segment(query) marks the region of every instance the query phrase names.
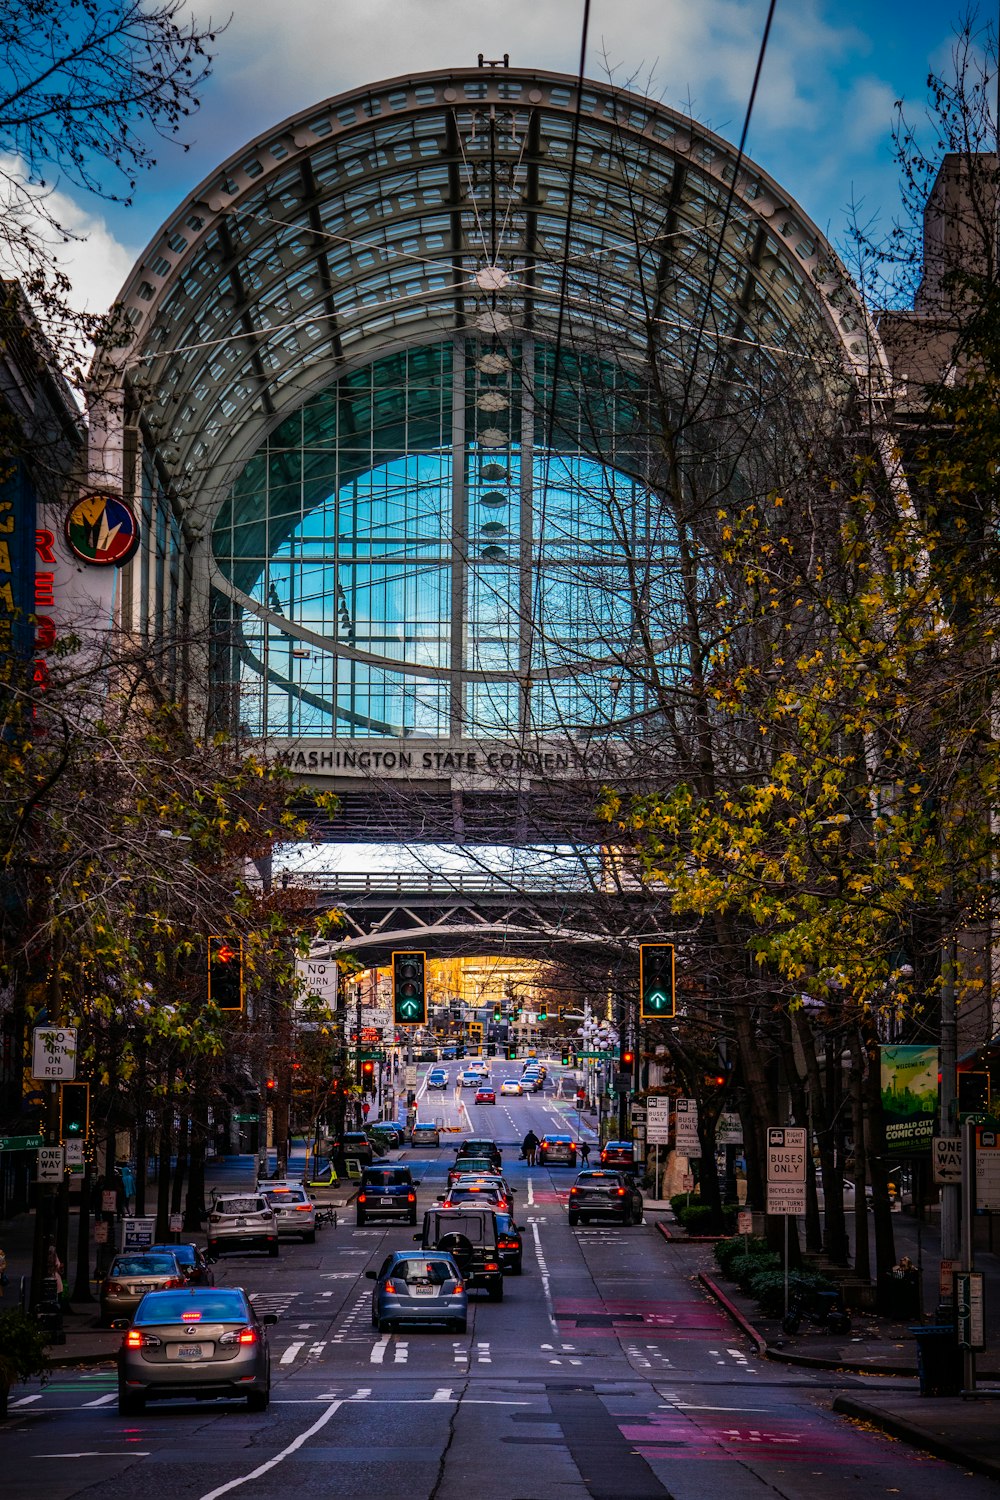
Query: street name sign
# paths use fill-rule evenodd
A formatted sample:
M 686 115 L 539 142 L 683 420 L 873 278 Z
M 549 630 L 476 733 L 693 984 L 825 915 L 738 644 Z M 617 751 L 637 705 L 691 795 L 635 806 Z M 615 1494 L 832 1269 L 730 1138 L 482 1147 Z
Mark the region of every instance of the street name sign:
M 669 1145 L 670 1111 L 670 1098 L 649 1096 L 646 1101 L 647 1116 L 646 1127 L 647 1145 Z
M 0 1151 L 14 1151 L 35 1149 L 44 1145 L 44 1137 L 39 1134 L 18 1136 L 0 1136 Z
M 938 1185 L 961 1184 L 962 1154 L 961 1138 L 937 1136 L 932 1139 L 933 1182 Z
M 34 1027 L 33 1032 L 32 1061 L 32 1077 L 44 1081 L 73 1081 L 76 1076 L 77 1048 L 77 1029 L 72 1027 Z
M 63 1145 L 57 1146 L 43 1146 L 38 1149 L 36 1180 L 40 1183 L 62 1183 L 64 1177 L 65 1159 Z

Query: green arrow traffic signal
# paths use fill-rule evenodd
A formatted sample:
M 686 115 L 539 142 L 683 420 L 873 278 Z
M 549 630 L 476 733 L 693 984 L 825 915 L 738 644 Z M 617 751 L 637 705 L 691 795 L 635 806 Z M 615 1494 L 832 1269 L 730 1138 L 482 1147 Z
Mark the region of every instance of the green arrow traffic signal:
M 675 1015 L 675 953 L 674 944 L 640 944 L 640 1019 L 669 1019 Z
M 402 951 L 392 953 L 393 995 L 393 1015 L 395 1025 L 418 1025 L 426 1023 L 427 1015 L 425 983 L 426 954 L 420 951 Z

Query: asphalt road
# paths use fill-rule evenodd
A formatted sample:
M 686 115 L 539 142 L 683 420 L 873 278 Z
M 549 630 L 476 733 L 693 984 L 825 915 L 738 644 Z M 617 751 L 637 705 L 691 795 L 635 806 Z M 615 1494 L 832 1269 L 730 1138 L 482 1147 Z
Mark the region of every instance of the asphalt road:
M 261 1311 L 274 1310 L 272 1403 L 264 1416 L 224 1402 L 153 1404 L 140 1419 L 118 1417 L 112 1368 L 58 1373 L 47 1387 L 18 1388 L 10 1421 L 0 1426 L 0 1491 L 11 1500 L 62 1500 L 78 1496 L 264 1500 L 346 1497 L 350 1500 L 698 1500 L 842 1500 L 843 1495 L 904 1495 L 909 1500 L 972 1500 L 996 1494 L 992 1481 L 963 1473 L 831 1413 L 835 1393 L 867 1384 L 863 1379 L 763 1365 L 693 1278 L 698 1250 L 673 1248 L 649 1225 L 569 1228 L 564 1204 L 573 1173 L 566 1168 L 529 1169 L 517 1160 L 519 1141 L 530 1125 L 539 1134 L 576 1125 L 547 1094 L 476 1107 L 448 1092 L 421 1108 L 501 1141 L 525 1240 L 525 1274 L 508 1278 L 499 1305 L 473 1293 L 467 1335 L 419 1330 L 381 1337 L 371 1325 L 371 1283 L 363 1278 L 393 1248 L 413 1244 L 409 1227 L 355 1227 L 351 1211 L 312 1246 L 287 1244 L 278 1259 L 232 1255 L 219 1264 L 220 1280 L 247 1286 Z M 441 1150 L 411 1153 L 422 1206 L 440 1193 L 457 1136 L 444 1136 Z M 519 1063 L 493 1062 L 494 1081 L 520 1071 Z

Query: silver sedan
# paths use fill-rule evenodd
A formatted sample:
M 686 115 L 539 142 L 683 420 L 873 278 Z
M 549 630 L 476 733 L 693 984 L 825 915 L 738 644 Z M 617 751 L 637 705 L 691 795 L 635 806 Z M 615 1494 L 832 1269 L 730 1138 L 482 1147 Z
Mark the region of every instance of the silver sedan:
M 252 1411 L 267 1410 L 270 1388 L 270 1359 L 265 1326 L 278 1321 L 272 1313 L 258 1317 L 242 1288 L 193 1288 L 152 1292 L 143 1297 L 118 1351 L 118 1407 L 121 1415 L 135 1415 L 143 1410 L 148 1399 L 183 1397 L 202 1399 L 221 1396 L 243 1397 Z
M 457 1332 L 466 1332 L 468 1305 L 466 1289 L 460 1270 L 450 1255 L 434 1251 L 406 1251 L 392 1253 L 377 1271 L 367 1271 L 366 1276 L 376 1282 L 372 1299 L 372 1323 L 382 1332 L 391 1331 L 402 1323 L 440 1323 Z

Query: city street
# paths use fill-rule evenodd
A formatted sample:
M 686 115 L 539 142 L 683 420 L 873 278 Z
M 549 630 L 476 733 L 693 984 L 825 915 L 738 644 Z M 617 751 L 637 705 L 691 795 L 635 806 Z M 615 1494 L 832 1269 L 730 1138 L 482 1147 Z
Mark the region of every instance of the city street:
M 994 1493 L 990 1480 L 969 1476 L 831 1413 L 833 1395 L 870 1384 L 861 1378 L 764 1365 L 692 1277 L 705 1252 L 669 1246 L 648 1221 L 641 1226 L 568 1228 L 565 1205 L 573 1170 L 529 1168 L 517 1160 L 522 1135 L 575 1128 L 575 1113 L 546 1093 L 477 1107 L 452 1090 L 426 1098 L 421 1067 L 420 1113 L 501 1141 L 525 1242 L 524 1275 L 507 1277 L 502 1304 L 473 1293 L 467 1335 L 415 1330 L 380 1336 L 371 1326 L 371 1284 L 363 1276 L 392 1249 L 413 1243 L 408 1226 L 355 1227 L 352 1207 L 312 1245 L 284 1244 L 278 1261 L 237 1254 L 219 1262 L 219 1283 L 246 1285 L 258 1309 L 280 1315 L 271 1335 L 273 1382 L 271 1408 L 262 1416 L 226 1402 L 151 1404 L 140 1418 L 118 1417 L 112 1367 L 56 1372 L 44 1390 L 36 1383 L 12 1391 L 12 1418 L 3 1428 L 5 1492 L 15 1500 L 54 1500 L 97 1493 L 173 1497 L 377 1496 L 382 1500 L 548 1500 L 594 1500 L 788 1496 L 818 1500 L 850 1493 L 976 1497 Z M 460 1136 L 446 1133 L 439 1151 L 402 1152 L 420 1181 L 420 1206 L 434 1202 Z M 493 1082 L 520 1072 L 519 1062 L 493 1063 Z

